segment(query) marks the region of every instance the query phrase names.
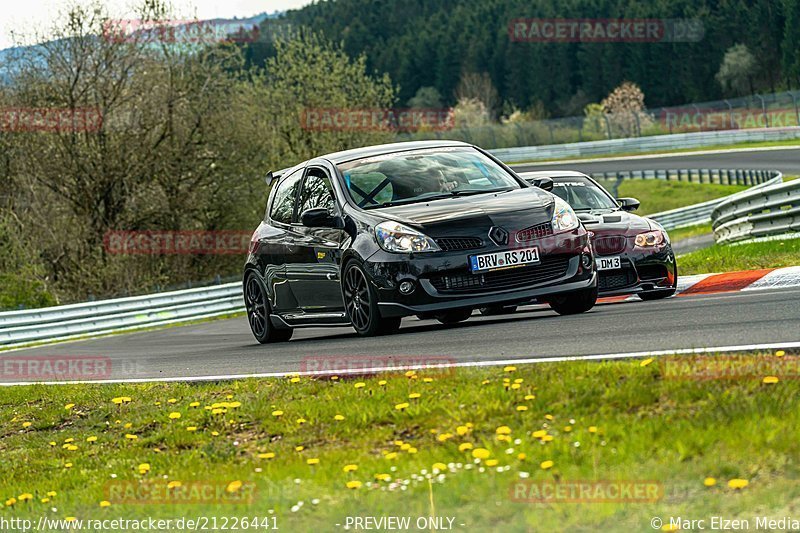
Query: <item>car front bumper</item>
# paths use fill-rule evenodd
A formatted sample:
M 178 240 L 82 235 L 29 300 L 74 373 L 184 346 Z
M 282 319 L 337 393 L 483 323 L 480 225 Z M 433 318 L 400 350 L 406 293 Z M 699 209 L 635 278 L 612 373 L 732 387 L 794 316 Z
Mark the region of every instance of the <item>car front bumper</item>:
M 598 288 L 601 296 L 612 296 L 664 290 L 673 290 L 677 285 L 677 269 L 675 257 L 671 245 L 667 244 L 655 250 L 641 249 L 629 250 L 619 254 L 623 268 L 618 270 L 604 270 L 598 272 Z
M 591 255 L 586 232 L 581 229 L 550 237 L 540 242 L 530 242 L 530 246 L 539 246 L 541 260 L 539 264 L 483 273 L 470 273 L 468 266 L 469 256 L 503 250 L 497 249 L 407 255 L 378 251 L 366 260 L 364 266 L 378 294 L 378 305 L 382 316 L 391 317 L 438 313 L 450 310 L 491 306 L 520 304 L 558 294 L 596 287 L 597 277 L 592 259 L 588 268 L 582 265 L 582 255 Z M 402 282 L 411 282 L 414 291 L 405 294 L 400 291 Z

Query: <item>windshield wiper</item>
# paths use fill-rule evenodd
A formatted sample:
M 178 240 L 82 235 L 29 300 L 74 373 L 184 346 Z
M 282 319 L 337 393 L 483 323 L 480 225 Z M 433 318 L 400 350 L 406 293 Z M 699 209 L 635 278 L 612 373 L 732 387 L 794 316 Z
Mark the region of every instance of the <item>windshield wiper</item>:
M 412 198 L 386 202 L 380 204 L 367 206 L 362 209 L 372 209 L 423 202 L 427 201 L 451 198 L 488 193 L 504 192 L 512 189 L 504 188 L 484 190 L 478 189 L 456 190 L 446 192 L 430 193 Z

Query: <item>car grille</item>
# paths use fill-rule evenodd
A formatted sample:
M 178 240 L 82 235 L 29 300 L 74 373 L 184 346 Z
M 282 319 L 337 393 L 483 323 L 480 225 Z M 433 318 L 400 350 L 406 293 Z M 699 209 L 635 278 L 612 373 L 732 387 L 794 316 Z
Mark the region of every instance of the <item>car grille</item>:
M 651 280 L 655 279 L 666 278 L 668 274 L 666 267 L 663 265 L 646 265 L 638 267 L 639 277 L 644 280 Z
M 437 244 L 441 249 L 443 251 L 466 250 L 478 249 L 483 247 L 483 242 L 480 238 L 470 237 L 454 237 L 450 238 L 440 238 L 435 240 Z
M 593 240 L 594 251 L 599 255 L 607 255 L 619 253 L 625 250 L 627 239 L 623 236 L 603 236 L 597 237 Z
M 455 293 L 478 292 L 489 290 L 501 290 L 529 286 L 554 280 L 566 275 L 569 265 L 570 256 L 564 255 L 545 256 L 539 265 L 527 267 L 522 267 L 479 274 L 473 274 L 465 270 L 454 271 L 450 273 L 436 275 L 430 278 L 431 284 L 441 293 Z
M 515 237 L 517 242 L 525 242 L 542 238 L 554 234 L 551 222 L 547 222 L 526 228 L 517 232 Z
M 627 287 L 635 284 L 637 280 L 636 274 L 634 270 L 630 268 L 627 268 L 621 271 L 605 272 L 599 272 L 598 281 L 598 289 L 601 291 L 606 290 L 617 289 Z

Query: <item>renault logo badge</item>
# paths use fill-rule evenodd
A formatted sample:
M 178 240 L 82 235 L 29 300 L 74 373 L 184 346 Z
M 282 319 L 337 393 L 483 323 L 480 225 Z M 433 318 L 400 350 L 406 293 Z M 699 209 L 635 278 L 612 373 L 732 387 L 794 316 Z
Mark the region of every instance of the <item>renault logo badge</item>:
M 499 246 L 504 246 L 508 244 L 509 240 L 509 233 L 504 229 L 500 227 L 493 226 L 490 230 L 488 236 Z

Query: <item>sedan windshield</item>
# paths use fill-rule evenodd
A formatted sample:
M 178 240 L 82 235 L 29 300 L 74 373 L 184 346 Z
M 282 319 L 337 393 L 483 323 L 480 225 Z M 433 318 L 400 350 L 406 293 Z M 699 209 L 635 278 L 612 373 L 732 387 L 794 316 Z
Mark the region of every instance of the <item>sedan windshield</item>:
M 566 201 L 576 211 L 585 211 L 598 210 L 617 209 L 618 205 L 606 191 L 589 179 L 580 177 L 554 178 L 554 185 L 552 193 Z
M 480 152 L 470 147 L 455 147 L 418 150 L 389 154 L 352 161 L 338 165 L 351 198 L 361 207 L 367 209 L 419 202 L 443 198 L 501 191 L 520 188 L 520 184 L 500 166 Z

